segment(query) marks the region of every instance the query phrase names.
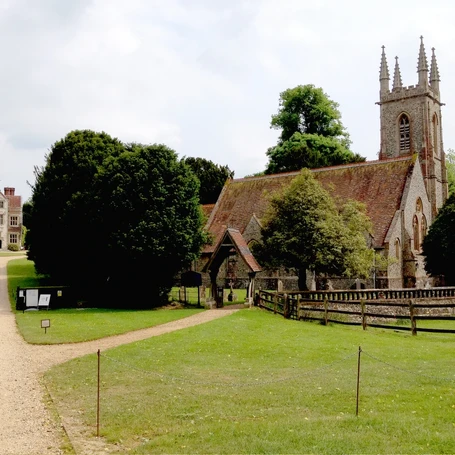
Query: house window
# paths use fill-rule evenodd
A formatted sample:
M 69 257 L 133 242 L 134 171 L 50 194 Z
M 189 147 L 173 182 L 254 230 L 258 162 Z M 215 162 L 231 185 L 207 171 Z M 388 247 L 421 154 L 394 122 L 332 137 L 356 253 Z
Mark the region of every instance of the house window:
M 4 201 L 0 201 L 0 208 L 4 208 Z
M 3 214 L 0 214 L 0 226 L 3 225 L 4 221 L 3 218 Z
M 399 121 L 400 146 L 400 152 L 409 152 L 410 150 L 410 124 L 408 116 L 406 114 L 402 114 Z
M 10 226 L 18 226 L 18 216 L 10 216 Z
M 10 233 L 9 236 L 9 243 L 13 244 L 17 244 L 18 242 L 18 234 L 14 233 Z

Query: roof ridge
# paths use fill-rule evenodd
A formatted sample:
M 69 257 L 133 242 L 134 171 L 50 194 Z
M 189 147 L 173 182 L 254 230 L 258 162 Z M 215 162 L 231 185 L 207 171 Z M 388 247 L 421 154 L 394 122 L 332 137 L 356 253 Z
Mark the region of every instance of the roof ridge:
M 310 169 L 312 172 L 346 168 L 366 166 L 389 163 L 394 162 L 411 161 L 413 159 L 411 154 L 406 156 L 382 159 L 361 162 L 342 164 L 338 165 L 315 168 Z M 256 176 L 233 179 L 233 181 L 238 182 L 244 180 L 250 181 L 259 180 L 267 178 L 276 178 L 297 175 L 300 173 L 300 170 L 296 171 L 292 171 L 280 173 L 272 174 L 267 174 Z

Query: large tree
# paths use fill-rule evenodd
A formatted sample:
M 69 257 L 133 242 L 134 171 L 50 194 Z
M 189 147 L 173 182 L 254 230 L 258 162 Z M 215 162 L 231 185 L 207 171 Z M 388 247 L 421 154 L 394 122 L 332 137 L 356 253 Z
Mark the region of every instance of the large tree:
M 34 260 L 38 271 L 49 274 L 63 284 L 71 284 L 91 297 L 108 297 L 109 303 L 118 303 L 124 306 L 150 306 L 161 304 L 175 273 L 196 258 L 205 240 L 202 230 L 202 216 L 198 199 L 199 182 L 186 165 L 178 160 L 174 151 L 162 145 L 143 146 L 138 144 L 125 145 L 105 134 L 85 130 L 72 132 L 53 145 L 44 168 L 38 171 L 33 191 L 30 217 L 29 257 Z
M 366 214 L 364 205 L 351 200 L 339 209 L 330 196 L 314 178 L 310 170 L 305 169 L 291 183 L 289 187 L 271 197 L 269 209 L 263 221 L 262 240 L 255 248 L 255 253 L 262 264 L 271 267 L 283 267 L 296 270 L 299 276 L 299 288 L 303 290 L 306 286 L 306 270 L 314 271 L 318 275 L 339 275 L 365 277 L 369 275 L 374 253 L 367 245 L 366 239 L 371 229 L 371 222 Z
M 184 157 L 183 160 L 191 169 L 198 179 L 200 183 L 199 195 L 201 204 L 211 204 L 216 202 L 221 191 L 227 179 L 234 177 L 234 171 L 231 171 L 227 165 L 222 166 L 218 165 L 211 161 L 203 158 L 189 157 Z
M 33 188 L 30 213 L 27 227 L 29 231 L 27 241 L 29 249 L 29 258 L 33 260 L 38 272 L 48 274 L 63 284 L 94 281 L 100 273 L 97 254 L 102 244 L 101 228 L 103 227 L 103 218 L 94 199 L 94 192 L 100 171 L 106 158 L 110 156 L 117 157 L 124 151 L 123 143 L 104 133 L 97 133 L 88 130 L 72 131 L 64 138 L 53 144 L 42 169 L 35 169 L 36 179 Z
M 199 201 L 199 182 L 183 161 L 179 161 L 175 152 L 164 145 L 151 145 L 131 144 L 126 147 L 126 151 L 117 158 L 108 158 L 100 177 L 100 183 L 97 198 L 103 214 L 105 230 L 103 235 L 106 248 L 104 271 L 110 280 L 110 295 L 118 299 L 127 298 L 129 294 L 136 298 L 136 305 L 141 305 L 141 301 L 149 296 L 161 301 L 165 301 L 172 285 L 174 276 L 198 258 L 202 247 L 208 240 L 203 231 L 203 216 Z M 127 281 L 130 288 L 118 284 Z
M 281 93 L 278 113 L 272 116 L 271 128 L 282 130 L 277 145 L 268 149 L 267 154 L 269 161 L 266 170 L 266 174 L 299 170 L 304 167 L 309 168 L 321 167 L 365 160 L 366 159 L 348 149 L 350 145 L 349 135 L 342 123 L 338 104 L 330 99 L 321 89 L 309 84 L 289 89 Z
M 446 285 L 455 285 L 455 270 L 454 266 L 455 248 L 455 194 L 452 194 L 446 201 L 444 205 L 439 211 L 436 217 L 423 241 L 422 247 L 425 258 L 425 268 L 428 273 L 433 276 L 437 276 L 444 275 Z

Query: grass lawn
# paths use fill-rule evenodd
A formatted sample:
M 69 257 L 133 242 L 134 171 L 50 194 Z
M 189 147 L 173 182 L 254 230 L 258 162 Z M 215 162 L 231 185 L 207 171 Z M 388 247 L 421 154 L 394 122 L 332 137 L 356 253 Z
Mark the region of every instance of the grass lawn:
M 143 454 L 160 453 L 215 454 L 363 453 L 374 454 L 418 454 L 455 453 L 455 378 L 454 359 L 455 335 L 423 334 L 414 337 L 407 333 L 336 325 L 325 327 L 315 323 L 291 321 L 257 309 L 246 309 L 227 317 L 205 324 L 102 352 L 101 363 L 101 435 L 118 446 L 118 453 Z M 45 379 L 61 415 L 83 420 L 89 434 L 96 434 L 96 355 L 90 355 L 55 367 L 46 374 Z M 358 347 L 362 346 L 359 415 L 355 417 Z
M 192 315 L 203 310 L 199 309 L 178 309 L 166 310 L 162 309 L 141 311 L 133 310 L 85 309 L 60 309 L 56 310 L 24 312 L 16 312 L 16 319 L 18 328 L 21 334 L 28 343 L 49 344 L 87 341 L 140 329 L 154 326 Z M 15 312 L 15 294 L 17 286 L 28 287 L 50 284 L 46 277 L 36 276 L 33 263 L 25 259 L 10 260 L 7 266 L 8 274 L 8 288 L 12 307 Z M 41 319 L 50 319 L 51 327 L 45 333 L 41 326 Z
M 25 254 L 27 253 L 24 251 L 20 251 L 16 252 L 12 251 L 1 251 L 0 253 L 0 257 L 8 257 L 17 256 L 21 256 Z

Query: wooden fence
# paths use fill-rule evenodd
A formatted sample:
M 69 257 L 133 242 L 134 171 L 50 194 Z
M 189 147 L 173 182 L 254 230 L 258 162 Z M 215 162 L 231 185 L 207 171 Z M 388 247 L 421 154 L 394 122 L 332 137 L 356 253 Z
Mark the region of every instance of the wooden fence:
M 298 320 L 317 320 L 326 325 L 331 322 L 349 325 L 361 325 L 364 330 L 368 327 L 373 327 L 397 330 L 409 330 L 415 336 L 418 331 L 423 332 L 455 333 L 455 329 L 450 329 L 418 327 L 418 321 L 438 320 L 442 321 L 455 320 L 455 288 L 434 288 L 430 289 L 382 290 L 336 291 L 326 291 L 278 292 L 258 291 L 255 300 L 255 305 L 282 315 L 286 318 Z M 410 321 L 410 326 L 403 325 L 406 321 Z

